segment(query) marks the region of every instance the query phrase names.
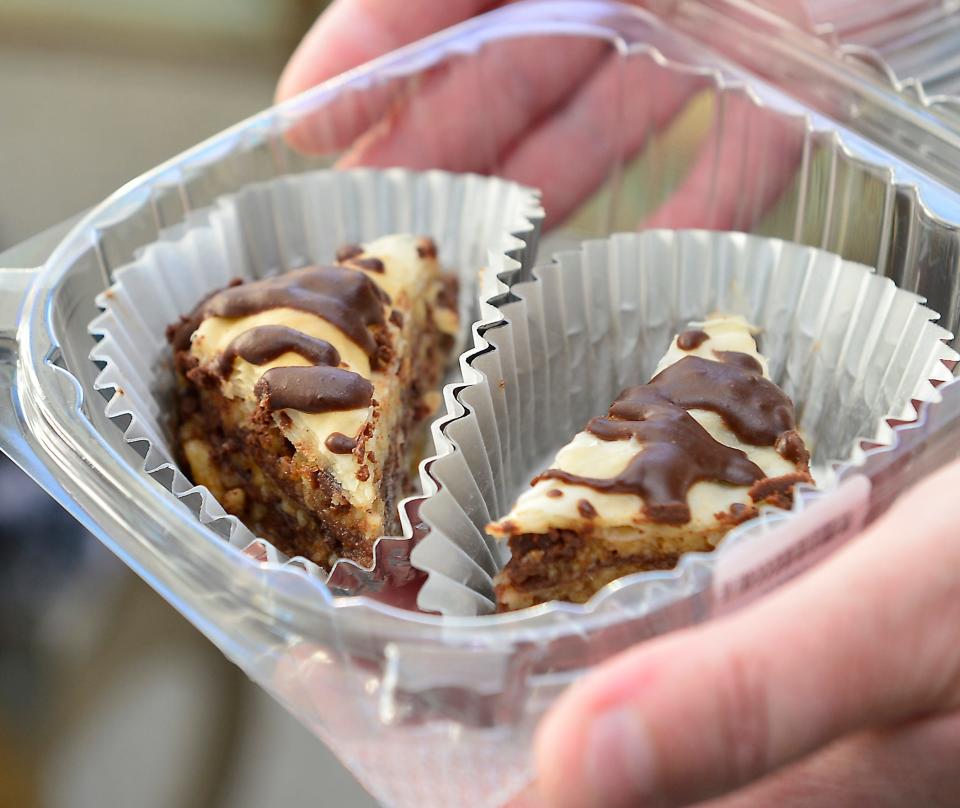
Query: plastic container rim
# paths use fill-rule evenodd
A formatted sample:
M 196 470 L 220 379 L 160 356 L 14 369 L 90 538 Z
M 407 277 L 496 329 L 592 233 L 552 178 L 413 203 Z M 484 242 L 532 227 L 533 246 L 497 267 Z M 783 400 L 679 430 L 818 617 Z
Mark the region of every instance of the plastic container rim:
M 96 428 L 79 411 L 84 392 L 70 370 L 63 370 L 76 390 L 75 413 L 56 413 L 46 392 L 54 386 L 54 376 L 61 370 L 49 361 L 59 346 L 53 324 L 54 290 L 68 276 L 72 263 L 86 248 L 97 247 L 96 231 L 149 201 L 150 191 L 170 180 L 175 184 L 181 171 L 210 161 L 260 130 L 271 130 L 305 104 L 315 104 L 350 87 L 390 73 L 392 69 L 414 56 L 426 64 L 439 57 L 492 40 L 527 35 L 563 34 L 602 37 L 619 49 L 639 50 L 614 29 L 591 21 L 613 14 L 626 14 L 660 28 L 664 23 L 650 12 L 616 3 L 585 0 L 556 0 L 508 7 L 471 20 L 390 53 L 321 84 L 292 99 L 258 113 L 213 136 L 123 185 L 79 220 L 62 239 L 37 275 L 22 306 L 17 335 L 19 354 L 17 381 L 21 418 L 47 450 L 58 437 L 67 452 L 103 479 L 94 489 L 102 493 L 110 474 L 97 468 L 104 459 L 124 469 L 124 481 L 142 487 L 146 502 L 130 495 L 130 508 L 144 519 L 160 516 L 160 527 L 173 531 L 195 533 L 210 531 L 187 514 L 164 508 L 152 481 L 137 474 L 99 435 Z M 464 641 L 476 641 L 481 635 L 503 643 L 535 633 L 582 634 L 629 619 L 625 614 L 598 612 L 584 606 L 555 602 L 511 613 L 473 617 L 450 617 L 407 610 L 363 596 L 334 596 L 324 587 L 314 585 L 318 600 L 309 602 L 277 586 L 271 588 L 272 608 L 266 609 L 245 591 L 263 586 L 260 577 L 267 574 L 274 581 L 299 572 L 273 564 L 258 562 L 225 544 L 216 549 L 242 558 L 242 578 L 231 578 L 231 596 L 245 599 L 247 606 L 274 620 L 308 635 L 311 613 L 361 609 L 390 621 L 392 632 L 404 624 L 412 630 L 441 629 L 447 641 L 462 631 Z M 712 76 L 720 86 L 731 83 L 718 67 L 682 64 L 664 56 L 655 45 L 643 43 L 640 47 L 660 63 L 690 74 Z M 686 573 L 688 567 L 707 563 L 707 553 L 687 553 L 675 570 L 645 574 L 665 584 Z M 71 427 L 96 443 L 101 456 L 84 458 L 81 445 L 70 439 Z M 198 541 L 194 564 L 210 564 L 208 541 Z M 159 588 L 169 590 L 168 584 L 134 563 L 130 565 Z M 538 619 L 552 611 L 566 618 L 546 626 Z M 112 539 L 108 543 L 121 555 L 126 556 Z M 95 495 L 87 485 L 87 504 Z M 49 432 L 32 427 L 42 422 Z M 86 504 L 77 503 L 79 511 L 87 512 Z M 748 84 L 743 89 L 757 99 Z M 158 515 L 148 512 L 155 505 Z

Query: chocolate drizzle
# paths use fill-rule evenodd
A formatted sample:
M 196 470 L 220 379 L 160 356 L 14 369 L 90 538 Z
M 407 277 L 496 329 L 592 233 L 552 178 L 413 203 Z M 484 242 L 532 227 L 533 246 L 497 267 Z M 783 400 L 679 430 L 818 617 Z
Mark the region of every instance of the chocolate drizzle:
M 336 259 L 338 263 L 343 263 L 363 254 L 364 250 L 362 246 L 357 244 L 348 244 L 340 247 L 336 252 Z
M 437 248 L 435 243 L 431 237 L 422 237 L 418 243 L 417 248 L 418 256 L 422 259 L 435 259 L 437 256 Z
M 254 365 L 262 365 L 274 360 L 288 352 L 295 352 L 315 365 L 336 366 L 340 364 L 340 356 L 335 347 L 326 341 L 282 325 L 264 325 L 247 330 L 236 337 L 225 348 L 218 361 L 218 371 L 224 379 L 230 375 L 234 361 L 237 356 Z
M 704 409 L 718 413 L 738 438 L 748 444 L 758 446 L 773 446 L 782 433 L 796 429 L 793 405 L 784 392 L 762 374 L 760 365 L 754 357 L 740 352 L 716 352 L 719 362 L 688 355 L 662 371 L 648 383 L 665 398 L 686 409 Z M 612 416 L 629 417 L 629 404 L 618 400 L 610 410 Z
M 333 453 L 338 454 L 350 454 L 355 450 L 358 443 L 357 438 L 352 438 L 339 432 L 332 432 L 325 440 L 324 444 L 327 449 Z
M 665 398 L 649 384 L 628 389 L 611 408 L 609 417 L 594 418 L 586 429 L 603 440 L 616 440 L 635 437 L 644 445 L 621 473 L 611 478 L 582 477 L 559 469 L 550 469 L 536 479 L 558 479 L 571 484 L 584 485 L 606 493 L 624 493 L 638 495 L 644 499 L 644 512 L 651 520 L 680 525 L 691 520 L 687 494 L 691 486 L 700 481 L 709 480 L 747 487 L 764 477 L 764 472 L 741 451 L 719 443 L 684 409 Z
M 782 391 L 762 375 L 760 365 L 754 357 L 739 352 L 721 352 L 716 362 L 689 355 L 662 371 L 647 384 L 626 389 L 611 406 L 607 416 L 591 419 L 587 431 L 606 441 L 636 438 L 643 446 L 619 475 L 604 479 L 580 476 L 560 469 L 550 469 L 534 480 L 558 479 L 571 484 L 584 485 L 603 492 L 635 494 L 643 498 L 645 515 L 653 521 L 681 525 L 692 518 L 686 496 L 691 486 L 703 480 L 739 486 L 755 486 L 766 475 L 744 452 L 719 442 L 688 413 L 687 409 L 705 409 L 718 413 L 733 432 L 745 443 L 760 446 L 775 446 L 785 457 L 801 459 L 804 449 L 795 428 L 792 403 Z
M 587 499 L 579 499 L 577 503 L 577 510 L 581 517 L 585 519 L 593 519 L 597 517 L 598 513 L 592 504 Z
M 759 361 L 754 357 L 746 353 L 734 351 L 712 351 L 717 360 L 724 363 L 738 366 L 744 370 L 756 374 L 763 375 L 763 368 Z
M 702 330 L 690 329 L 679 334 L 676 341 L 677 345 L 681 350 L 688 351 L 696 350 L 704 342 L 709 339 L 709 334 Z
M 281 276 L 227 288 L 209 298 L 201 307 L 201 317 L 217 316 L 227 318 L 235 318 L 255 314 L 271 309 L 287 307 L 314 314 L 326 320 L 339 329 L 371 357 L 377 352 L 377 345 L 369 327 L 385 325 L 384 305 L 389 304 L 389 296 L 364 273 L 344 267 L 314 267 L 294 271 Z
M 361 245 L 353 244 L 349 244 L 343 246 L 336 251 L 336 262 L 378 273 L 385 273 L 385 266 L 382 260 L 376 257 L 363 257 L 365 250 Z
M 385 273 L 385 267 L 383 261 L 376 257 L 363 257 L 348 260 L 348 265 L 378 273 Z
M 336 260 L 343 265 L 310 267 L 263 280 L 245 283 L 236 280 L 227 288 L 209 295 L 187 316 L 168 329 L 167 337 L 176 351 L 189 351 L 193 335 L 207 317 L 236 319 L 280 308 L 292 308 L 324 319 L 367 354 L 372 370 L 384 369 L 394 351 L 391 329 L 386 328 L 388 312 L 395 328 L 402 328 L 403 316 L 398 310 L 390 311 L 391 297 L 363 271 L 382 274 L 386 268 L 383 259 L 366 255 L 363 246 L 349 243 L 336 251 Z M 230 376 L 237 356 L 254 365 L 267 365 L 290 351 L 301 356 L 310 366 L 274 367 L 263 372 L 253 389 L 263 412 L 277 412 L 282 428 L 289 429 L 293 423 L 283 409 L 315 414 L 359 409 L 373 406 L 374 385 L 366 378 L 342 366 L 339 350 L 329 342 L 281 324 L 266 324 L 244 331 L 229 342 L 211 367 L 222 379 Z M 329 452 L 348 455 L 357 449 L 358 439 L 333 431 L 323 442 Z M 418 241 L 418 254 L 435 254 L 435 246 L 428 238 Z
M 199 326 L 204 318 L 204 308 L 207 303 L 220 292 L 214 291 L 203 298 L 189 315 L 181 316 L 178 322 L 167 327 L 166 336 L 174 351 L 184 351 L 190 348 L 192 336 Z M 240 285 L 243 280 L 236 278 L 229 283 L 228 288 Z
M 192 313 L 168 331 L 168 338 L 176 350 L 188 350 L 192 335 L 206 317 L 239 318 L 278 308 L 291 308 L 313 314 L 329 322 L 371 357 L 374 367 L 386 348 L 383 332 L 373 333 L 370 327 L 386 325 L 385 309 L 390 303 L 390 297 L 362 271 L 339 266 L 321 266 L 292 271 L 281 276 L 249 283 L 236 282 L 204 299 Z M 291 409 L 307 413 L 320 413 L 370 407 L 373 394 L 373 383 L 357 373 L 338 367 L 341 361 L 339 353 L 331 343 L 282 325 L 265 325 L 252 328 L 235 337 L 225 348 L 215 364 L 222 377 L 229 376 L 237 355 L 254 365 L 266 364 L 287 352 L 296 352 L 313 365 L 305 367 L 275 367 L 263 372 L 253 391 L 267 411 Z M 338 251 L 338 257 L 356 255 L 353 246 Z M 341 441 L 335 441 L 341 449 L 346 445 Z
M 786 460 L 800 466 L 805 467 L 809 465 L 810 456 L 802 438 L 797 431 L 791 430 L 780 435 L 777 440 L 775 447 L 776 451 Z
M 267 411 L 291 409 L 307 413 L 320 413 L 356 409 L 370 406 L 374 389 L 371 382 L 353 371 L 327 366 L 309 367 L 277 367 L 267 370 L 256 383 L 253 391 Z

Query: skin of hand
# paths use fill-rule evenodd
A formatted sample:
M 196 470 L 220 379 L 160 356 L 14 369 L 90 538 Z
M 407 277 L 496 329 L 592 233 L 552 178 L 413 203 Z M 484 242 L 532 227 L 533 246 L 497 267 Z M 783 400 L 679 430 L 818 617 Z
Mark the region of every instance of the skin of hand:
M 490 43 L 472 59 L 425 71 L 412 94 L 399 82 L 368 91 L 360 99 L 350 94 L 330 100 L 317 114 L 308 115 L 287 134 L 294 147 L 305 152 L 339 154 L 337 166 L 432 168 L 493 174 L 541 189 L 549 227 L 559 225 L 609 179 L 616 166 L 642 152 L 651 137 L 669 125 L 697 95 L 712 86 L 707 78 L 665 70 L 641 53 L 626 59 L 599 40 L 559 36 L 511 39 Z M 696 145 L 685 174 L 656 210 L 636 226 L 750 230 L 795 177 L 805 140 L 801 122 L 787 124 L 773 116 L 759 114 L 746 97 L 729 94 L 723 107 L 723 126 L 713 126 Z M 283 101 L 350 68 L 438 30 L 508 4 L 478 0 L 404 0 L 337 0 L 318 20 L 293 55 L 278 84 L 277 101 Z M 655 88 L 636 103 L 637 88 Z
M 538 783 L 515 802 L 516 806 L 659 806 L 701 804 L 716 808 L 759 806 L 950 806 L 958 804 L 960 773 L 960 536 L 946 505 L 960 482 L 960 465 L 954 463 L 904 495 L 884 517 L 822 565 L 773 594 L 731 616 L 639 646 L 599 667 L 566 693 L 543 721 L 536 746 Z M 543 68 L 556 49 L 537 52 L 522 43 L 503 43 L 483 67 L 486 78 L 505 87 L 504 99 L 477 111 L 469 73 L 455 66 L 426 76 L 416 95 L 400 104 L 390 91 L 328 109 L 325 124 L 293 133 L 304 151 L 344 151 L 339 164 L 486 171 L 542 188 L 548 215 L 558 222 L 600 186 L 616 156 L 596 147 L 616 90 L 618 70 L 606 52 L 586 43 L 566 43 L 560 60 Z M 724 128 L 706 139 L 677 188 L 643 226 L 749 228 L 752 216 L 774 201 L 793 174 L 802 138 L 773 122 L 757 124 L 744 100 L 729 103 Z M 336 0 L 304 39 L 281 78 L 276 97 L 281 101 L 376 56 L 503 4 L 478 0 Z M 646 63 L 639 61 L 620 74 L 632 86 L 656 86 L 649 105 L 619 120 L 628 154 L 641 149 L 651 130 L 669 125 L 698 87 L 697 82 L 662 85 Z M 771 155 L 753 174 L 739 163 L 748 129 L 753 150 Z
M 539 800 L 528 804 L 556 806 L 675 806 L 704 803 L 714 808 L 766 805 L 795 806 L 954 806 L 960 794 L 960 570 L 960 531 L 947 503 L 960 482 L 960 463 L 954 462 L 907 492 L 885 515 L 827 561 L 790 584 L 733 615 L 638 646 L 605 663 L 565 693 L 541 725 L 536 744 Z

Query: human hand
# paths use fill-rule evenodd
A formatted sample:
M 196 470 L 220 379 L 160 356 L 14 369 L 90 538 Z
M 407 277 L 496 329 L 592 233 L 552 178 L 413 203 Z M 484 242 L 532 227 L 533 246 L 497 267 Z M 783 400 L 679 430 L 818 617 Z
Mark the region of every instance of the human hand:
M 874 527 L 818 569 L 739 614 L 635 648 L 600 668 L 568 693 L 546 719 L 537 744 L 541 790 L 548 805 L 675 805 L 713 798 L 716 808 L 756 805 L 949 805 L 960 789 L 960 647 L 954 638 L 960 621 L 960 540 L 944 507 L 960 477 L 956 465 L 920 485 Z M 664 81 L 665 71 L 644 57 L 624 61 L 601 42 L 567 40 L 560 42 L 505 41 L 480 57 L 480 71 L 459 61 L 427 73 L 412 95 L 393 86 L 330 110 L 330 118 L 299 133 L 297 146 L 316 152 L 344 151 L 339 165 L 402 166 L 493 173 L 541 188 L 550 219 L 559 223 L 608 178 L 614 165 L 640 151 L 709 84 L 699 76 Z M 728 94 L 723 123 L 703 139 L 678 185 L 655 213 L 637 226 L 706 227 L 747 230 L 780 194 L 796 171 L 804 133 L 756 111 L 748 99 Z M 407 0 L 337 0 L 300 45 L 278 86 L 279 101 L 415 39 L 504 4 L 487 0 Z M 646 103 L 620 104 L 624 86 Z
M 960 792 L 960 534 L 950 504 L 960 482 L 960 462 L 955 462 L 904 494 L 887 514 L 820 566 L 771 595 L 730 616 L 644 644 L 619 655 L 572 687 L 544 719 L 535 745 L 540 799 L 529 796 L 524 804 L 562 808 L 578 806 L 680 806 L 707 800 L 710 808 L 746 808 L 750 806 L 955 806 Z
M 341 153 L 338 166 L 433 168 L 494 174 L 542 189 L 550 226 L 560 224 L 697 100 L 714 92 L 710 77 L 664 68 L 641 49 L 626 56 L 598 38 L 538 35 L 491 42 L 469 60 L 453 59 L 420 75 L 414 88 L 392 81 L 357 96 L 346 94 L 295 126 L 288 135 L 298 149 L 316 153 Z M 727 93 L 705 129 L 683 133 L 694 144 L 681 179 L 670 189 L 662 178 L 646 178 L 645 193 L 662 193 L 653 210 L 617 227 L 701 227 L 750 231 L 797 174 L 805 135 L 800 121 L 788 122 L 760 109 L 744 96 Z M 338 0 L 319 19 L 291 59 L 278 85 L 277 98 L 282 101 L 365 61 L 470 17 L 509 4 L 487 0 L 461 0 L 439 3 L 428 0 Z M 661 171 L 662 154 L 649 158 L 654 171 Z M 656 33 L 638 33 L 638 43 L 656 40 Z

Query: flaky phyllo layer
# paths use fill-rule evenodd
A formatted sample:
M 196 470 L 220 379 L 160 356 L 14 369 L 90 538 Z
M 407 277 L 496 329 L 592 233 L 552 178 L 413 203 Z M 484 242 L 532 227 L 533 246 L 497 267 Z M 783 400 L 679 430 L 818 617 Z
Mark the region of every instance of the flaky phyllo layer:
M 396 528 L 394 504 L 409 491 L 409 478 L 423 420 L 439 403 L 438 387 L 457 328 L 456 288 L 438 266 L 435 246 L 429 239 L 394 234 L 363 245 L 350 245 L 339 250 L 336 265 L 303 268 L 261 281 L 236 284 L 209 297 L 170 331 L 179 377 L 179 434 L 181 451 L 196 483 L 207 485 L 227 509 L 286 553 L 306 555 L 326 567 L 342 554 L 366 564 L 375 538 Z
M 608 581 L 633 571 L 671 567 L 683 552 L 711 549 L 733 525 L 755 516 L 760 504 L 790 507 L 794 485 L 810 481 L 808 452 L 796 427 L 792 402 L 769 378 L 766 362 L 758 352 L 750 325 L 741 317 L 716 315 L 676 336 L 650 382 L 624 390 L 605 415 L 595 418 L 558 453 L 550 469 L 538 476 L 505 517 L 487 527 L 491 535 L 509 539 L 513 558 L 498 579 L 500 608 L 511 609 L 550 599 L 585 600 Z

